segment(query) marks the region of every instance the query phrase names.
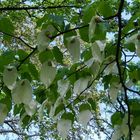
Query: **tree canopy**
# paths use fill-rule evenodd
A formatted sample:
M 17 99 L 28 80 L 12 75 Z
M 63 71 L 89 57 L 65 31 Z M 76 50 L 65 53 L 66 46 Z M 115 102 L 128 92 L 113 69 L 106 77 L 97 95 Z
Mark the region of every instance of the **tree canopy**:
M 79 139 L 124 140 L 139 140 L 140 134 L 140 42 L 140 0 L 135 0 L 131 1 L 125 0 L 0 0 L 0 116 L 0 133 L 6 136 L 21 139 L 33 139 L 50 140 L 54 139 L 58 140 L 62 139 L 81 140 Z

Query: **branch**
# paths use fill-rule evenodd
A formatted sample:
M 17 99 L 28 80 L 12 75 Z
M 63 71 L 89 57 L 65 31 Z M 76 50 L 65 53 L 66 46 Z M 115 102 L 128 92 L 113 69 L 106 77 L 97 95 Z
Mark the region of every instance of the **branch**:
M 33 54 L 34 54 L 34 53 L 37 49 L 37 47 L 35 48 L 31 51 L 29 55 L 28 55 L 22 60 L 21 61 L 19 65 L 17 66 L 17 70 L 19 70 L 19 69 L 24 62 Z
M 132 133 L 131 129 L 130 116 L 130 109 L 128 101 L 127 90 L 127 89 L 124 82 L 122 75 L 122 73 L 119 61 L 120 59 L 119 60 L 119 56 L 121 49 L 121 41 L 122 37 L 121 39 L 122 31 L 122 20 L 121 22 L 122 18 L 121 15 L 123 8 L 124 4 L 124 0 L 121 0 L 120 3 L 120 4 L 118 12 L 118 28 L 119 26 L 118 35 L 117 47 L 116 54 L 116 61 L 118 69 L 120 80 L 121 83 L 123 88 L 124 88 L 125 97 L 125 101 L 128 109 L 128 121 L 129 135 L 129 140 L 132 140 Z
M 62 34 L 70 32 L 76 30 L 90 26 L 88 24 L 86 25 L 82 25 L 84 26 L 77 27 L 67 30 L 63 32 L 61 32 L 49 38 L 52 39 L 53 39 L 57 37 L 58 36 L 62 35 Z
M 20 37 L 18 37 L 14 35 L 10 34 L 0 30 L 0 33 L 4 34 L 11 37 L 21 41 L 21 42 L 31 49 L 35 49 L 32 47 L 27 43 Z
M 42 6 L 34 6 L 30 7 L 32 6 L 24 7 L 4 7 L 0 8 L 0 11 L 10 11 L 23 10 L 39 10 L 44 9 L 42 10 L 53 9 L 57 9 L 70 8 L 81 8 L 81 6 L 73 5 L 61 5 L 63 6 L 60 5 L 58 6 L 46 6 L 48 7 Z

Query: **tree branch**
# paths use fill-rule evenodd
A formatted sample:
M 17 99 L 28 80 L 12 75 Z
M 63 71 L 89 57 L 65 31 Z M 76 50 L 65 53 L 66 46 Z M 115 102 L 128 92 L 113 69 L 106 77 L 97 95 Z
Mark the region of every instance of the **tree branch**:
M 31 49 L 35 49 L 32 47 L 27 43 L 20 37 L 18 37 L 14 35 L 10 34 L 0 30 L 0 33 L 4 34 L 11 37 L 21 41 L 21 42 Z
M 126 85 L 125 87 L 125 83 L 122 76 L 122 70 L 121 72 L 120 61 L 119 63 L 120 59 L 119 60 L 120 55 L 119 57 L 121 50 L 121 41 L 122 37 L 121 39 L 122 31 L 122 18 L 121 16 L 124 4 L 124 0 L 120 0 L 120 4 L 118 12 L 118 28 L 119 26 L 118 35 L 117 47 L 116 54 L 116 61 L 118 69 L 120 80 L 120 84 L 121 82 L 123 89 L 124 87 L 125 100 L 128 110 L 128 121 L 129 135 L 129 140 L 132 140 L 132 133 L 131 129 L 130 116 L 130 109 L 128 101 L 127 90 Z
M 0 8 L 0 11 L 10 11 L 23 10 L 39 10 L 43 9 L 41 10 L 53 9 L 57 9 L 70 8 L 81 8 L 81 6 L 73 5 L 61 5 L 57 6 L 46 6 L 48 7 L 42 6 L 34 6 L 30 7 L 32 6 L 24 7 L 4 7 Z

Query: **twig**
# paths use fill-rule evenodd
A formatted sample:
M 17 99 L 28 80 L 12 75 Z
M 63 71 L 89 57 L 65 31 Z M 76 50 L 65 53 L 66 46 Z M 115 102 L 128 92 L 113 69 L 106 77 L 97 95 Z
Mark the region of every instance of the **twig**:
M 31 54 L 34 54 L 37 49 L 37 47 L 35 48 L 31 51 L 29 55 L 28 55 L 22 60 L 21 61 L 19 65 L 17 66 L 17 70 L 19 70 L 19 69 L 24 62 L 31 56 L 33 55 Z
M 14 35 L 8 33 L 0 30 L 0 33 L 2 33 L 6 35 L 21 41 L 21 42 L 31 49 L 35 49 L 32 47 L 27 43 L 20 37 L 18 37 Z

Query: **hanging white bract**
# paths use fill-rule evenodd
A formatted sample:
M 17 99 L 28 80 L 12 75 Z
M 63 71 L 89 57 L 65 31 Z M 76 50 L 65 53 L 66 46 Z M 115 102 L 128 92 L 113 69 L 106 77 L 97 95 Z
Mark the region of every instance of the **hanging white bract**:
M 79 123 L 83 125 L 83 127 L 86 127 L 88 122 L 90 121 L 92 114 L 90 110 L 84 110 L 80 112 L 79 111 L 78 119 Z
M 65 95 L 69 89 L 70 84 L 69 81 L 65 80 L 60 80 L 57 82 L 58 86 L 57 92 L 60 93 L 61 97 L 65 96 Z
M 133 132 L 133 140 L 139 140 L 140 138 L 140 125 L 137 125 L 134 131 Z
M 114 126 L 115 130 L 111 138 L 111 140 L 119 140 L 123 134 L 122 135 L 121 128 L 121 127 L 117 125 Z
M 29 81 L 26 79 L 22 79 L 24 80 L 21 80 L 17 82 L 15 87 L 12 91 L 12 97 L 13 101 L 17 104 L 23 103 L 28 105 L 28 103 L 29 105 L 32 99 L 32 88 Z
M 90 82 L 90 77 L 83 77 L 79 79 L 74 83 L 74 89 L 73 90 L 75 94 L 79 94 L 84 91 L 87 87 L 88 85 L 89 80 Z
M 52 25 L 48 25 L 46 29 L 44 29 L 39 33 L 37 37 L 38 49 L 40 52 L 44 51 L 48 46 L 51 40 L 52 35 L 55 30 L 55 29 Z
M 7 66 L 6 66 L 3 73 L 3 81 L 6 86 L 11 90 L 13 89 L 16 83 L 16 78 L 17 80 L 18 74 L 16 68 L 13 66 L 9 66 L 11 65 Z
M 121 88 L 121 84 L 120 84 L 116 82 L 114 84 L 113 82 L 111 86 L 110 87 L 109 92 L 110 98 L 113 103 L 116 101 L 118 94 L 118 93 Z
M 8 109 L 6 105 L 2 103 L 0 103 L 0 125 L 3 124 L 4 121 L 7 115 L 8 111 Z
M 41 68 L 40 75 L 40 80 L 43 82 L 47 89 L 49 87 L 55 78 L 57 71 L 55 67 L 49 66 L 48 62 L 44 62 Z
M 71 124 L 72 124 L 71 120 L 68 120 L 62 119 L 58 121 L 57 124 L 57 129 L 61 137 L 65 140 L 67 138 L 68 132 L 71 128 Z
M 97 23 L 104 21 L 98 16 L 93 16 L 89 24 L 89 41 L 91 42 L 94 35 Z
M 68 40 L 67 44 L 67 48 L 71 56 L 74 63 L 79 61 L 80 57 L 80 42 L 77 36 L 73 36 L 66 39 Z
M 25 103 L 24 107 L 26 112 L 29 116 L 32 116 L 35 112 L 37 108 L 37 102 L 33 100 L 27 105 Z
M 135 44 L 136 52 L 137 56 L 140 57 L 140 32 L 137 33 L 133 35 L 129 38 L 126 40 L 126 44 L 133 43 Z
M 101 63 L 103 61 L 104 55 L 101 50 L 97 42 L 94 42 L 91 47 L 93 48 L 91 48 L 92 50 L 92 55 L 95 61 L 97 61 Z

